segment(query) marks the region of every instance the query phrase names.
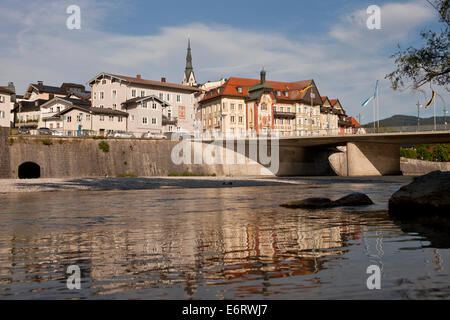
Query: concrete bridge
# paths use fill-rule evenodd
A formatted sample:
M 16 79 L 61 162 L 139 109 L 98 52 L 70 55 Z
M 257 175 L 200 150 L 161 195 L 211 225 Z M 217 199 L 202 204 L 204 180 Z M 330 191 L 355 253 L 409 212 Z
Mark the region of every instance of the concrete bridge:
M 280 137 L 278 141 L 279 157 L 279 164 L 277 172 L 273 172 L 267 164 L 263 163 L 259 157 L 257 162 L 267 170 L 261 169 L 262 174 L 274 174 L 278 176 L 302 175 L 303 176 L 336 174 L 342 176 L 363 176 L 394 175 L 401 174 L 400 165 L 400 145 L 406 145 L 421 144 L 450 143 L 450 131 L 436 131 L 430 132 L 386 133 L 376 134 L 332 136 L 296 137 Z M 245 153 L 241 151 L 247 158 L 257 159 L 249 154 L 249 146 L 253 139 L 245 139 Z M 240 172 L 244 169 L 237 165 L 228 165 L 230 173 Z M 239 153 L 238 147 L 239 141 L 229 145 L 235 151 Z M 210 143 L 213 141 L 205 141 L 202 143 Z M 226 142 L 223 147 L 227 148 Z M 272 150 L 269 145 L 268 150 Z

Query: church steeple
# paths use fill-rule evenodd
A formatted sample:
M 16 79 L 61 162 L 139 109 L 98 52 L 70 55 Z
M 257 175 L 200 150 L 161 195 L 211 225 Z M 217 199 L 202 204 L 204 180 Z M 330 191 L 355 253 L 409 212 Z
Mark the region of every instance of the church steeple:
M 186 66 L 184 74 L 183 84 L 188 85 L 194 86 L 197 85 L 194 74 L 192 63 L 192 59 L 190 43 L 190 39 L 188 39 L 188 44 L 186 60 Z

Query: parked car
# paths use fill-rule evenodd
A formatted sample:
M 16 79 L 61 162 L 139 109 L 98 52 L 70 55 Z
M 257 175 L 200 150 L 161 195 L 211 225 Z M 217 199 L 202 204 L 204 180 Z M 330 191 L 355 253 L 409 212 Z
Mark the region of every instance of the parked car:
M 144 133 L 142 136 L 142 138 L 149 139 L 167 139 L 167 137 L 165 135 L 161 134 L 154 133 L 148 132 L 149 133 Z
M 114 138 L 135 138 L 135 136 L 131 133 L 130 133 L 123 131 L 116 131 L 113 135 Z
M 53 136 L 64 136 L 64 132 L 59 130 L 53 130 L 52 133 Z
M 38 134 L 41 135 L 52 135 L 52 131 L 48 128 L 43 127 L 38 129 Z
M 29 135 L 30 133 L 30 129 L 32 128 L 28 127 L 21 127 L 19 128 L 18 129 L 18 134 L 20 134 Z

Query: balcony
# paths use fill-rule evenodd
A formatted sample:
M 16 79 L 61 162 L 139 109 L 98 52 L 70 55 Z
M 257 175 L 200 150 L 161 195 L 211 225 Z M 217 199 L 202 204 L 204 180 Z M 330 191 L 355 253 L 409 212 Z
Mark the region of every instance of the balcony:
M 163 115 L 162 118 L 162 123 L 163 127 L 165 125 L 177 125 L 178 121 L 179 120 L 175 117 L 168 118 L 167 116 Z
M 296 115 L 296 113 L 294 112 L 288 112 L 276 110 L 274 110 L 274 117 L 277 118 L 295 119 Z

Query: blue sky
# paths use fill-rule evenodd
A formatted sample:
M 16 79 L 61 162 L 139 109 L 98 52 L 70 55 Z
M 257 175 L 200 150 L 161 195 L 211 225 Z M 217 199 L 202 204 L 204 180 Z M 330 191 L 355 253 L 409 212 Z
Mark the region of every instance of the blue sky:
M 383 77 L 394 68 L 390 55 L 395 51 L 397 43 L 405 46 L 418 44 L 420 29 L 438 28 L 436 14 L 424 0 L 370 1 L 286 1 L 195 1 L 151 1 L 137 0 L 133 1 L 73 0 L 68 1 L 30 0 L 25 7 L 22 1 L 0 0 L 0 40 L 2 47 L 0 54 L 0 83 L 5 85 L 9 81 L 15 81 L 18 93 L 23 93 L 28 83 L 40 80 L 56 86 L 63 82 L 78 82 L 84 84 L 101 72 L 111 72 L 133 76 L 140 73 L 144 78 L 157 80 L 164 76 L 171 82 L 181 83 L 184 68 L 187 38 L 191 37 L 195 72 L 198 81 L 203 82 L 233 76 L 258 77 L 261 66 L 266 66 L 268 80 L 288 81 L 314 79 L 321 94 L 339 98 L 349 114 L 355 116 L 362 114 L 362 122 L 373 121 L 372 110 L 361 108 L 360 104 L 372 93 L 376 79 L 380 79 L 380 118 L 396 114 L 416 114 L 415 102 L 419 99 L 423 104 L 431 92 L 428 86 L 423 94 L 409 91 L 395 93 Z M 82 17 L 81 30 L 68 30 L 65 26 L 67 5 L 80 5 Z M 367 18 L 366 7 L 374 4 L 381 7 L 381 30 L 368 30 L 365 24 Z M 448 104 L 450 96 L 443 88 L 435 88 Z M 443 99 L 437 99 L 438 114 L 442 114 Z M 433 116 L 433 110 L 423 110 L 423 116 Z

